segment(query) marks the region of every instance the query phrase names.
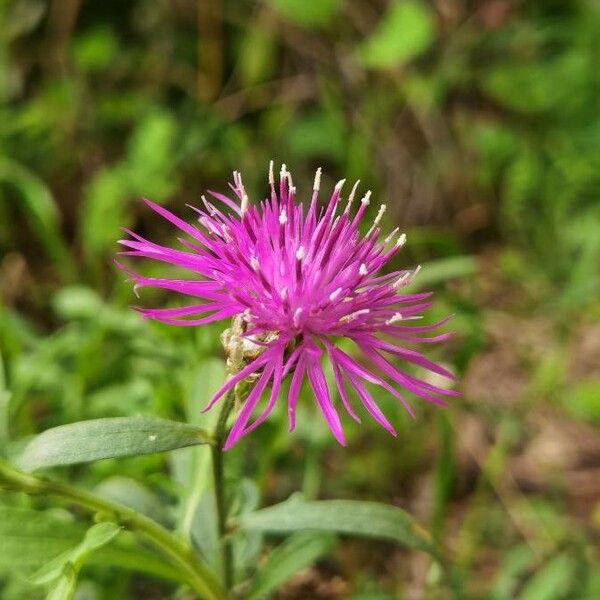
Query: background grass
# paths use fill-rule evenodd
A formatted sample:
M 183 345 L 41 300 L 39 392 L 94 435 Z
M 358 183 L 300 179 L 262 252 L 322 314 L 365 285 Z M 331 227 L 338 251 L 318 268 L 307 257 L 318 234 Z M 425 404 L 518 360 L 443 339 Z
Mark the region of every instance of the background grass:
M 424 264 L 417 286 L 438 291 L 434 317 L 454 312 L 455 341 L 431 352 L 458 372 L 464 396 L 444 412 L 421 405 L 413 422 L 387 397 L 380 402 L 401 431 L 395 440 L 372 424 L 360 427 L 346 418 L 349 446 L 341 450 L 316 418 L 310 394 L 304 397 L 297 432 L 287 435 L 284 408 L 227 456 L 239 507 L 282 500 L 300 489 L 307 497 L 371 499 L 401 505 L 429 525 L 457 564 L 466 598 L 544 600 L 600 597 L 598 538 L 600 523 L 600 330 L 599 326 L 600 190 L 600 8 L 594 0 L 391 0 L 256 0 L 104 0 L 0 0 L 0 443 L 9 454 L 29 435 L 58 424 L 94 417 L 145 414 L 211 424 L 199 410 L 223 376 L 218 326 L 177 329 L 141 321 L 127 306 L 137 300 L 112 262 L 122 225 L 169 243 L 175 233 L 139 202 L 144 195 L 192 219 L 189 208 L 207 188 L 225 191 L 231 170 L 241 170 L 255 200 L 265 193 L 267 161 L 286 162 L 305 197 L 317 165 L 324 168 L 324 189 L 344 176 L 374 190 L 373 217 L 380 201 L 388 204 L 385 227 L 401 226 L 410 240 L 394 267 Z M 281 587 L 278 598 L 418 599 L 440 597 L 439 575 L 426 558 L 384 544 L 343 541 L 331 554 Z M 164 522 L 181 528 L 202 547 L 205 510 L 190 514 L 190 485 L 203 449 L 73 467 L 59 473 L 82 487 L 111 489 Z M 85 569 L 77 598 L 168 598 L 172 587 L 123 570 L 94 566 Z M 5 568 L 2 599 L 38 598 L 42 593 Z M 30 500 L 5 494 L 2 501 L 26 506 Z M 157 296 L 143 301 L 164 304 L 171 300 Z M 249 564 L 263 561 L 248 548 Z

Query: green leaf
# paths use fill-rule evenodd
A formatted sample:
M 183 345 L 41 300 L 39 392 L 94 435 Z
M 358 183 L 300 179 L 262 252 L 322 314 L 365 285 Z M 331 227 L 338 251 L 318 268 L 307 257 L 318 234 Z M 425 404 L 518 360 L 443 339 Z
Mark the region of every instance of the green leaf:
M 333 548 L 336 542 L 335 538 L 329 535 L 317 534 L 309 532 L 300 532 L 282 543 L 270 553 L 267 563 L 257 573 L 253 579 L 252 587 L 247 600 L 259 600 L 266 598 L 299 571 L 311 565 L 322 556 L 328 554 Z
M 34 438 L 25 448 L 22 455 L 15 461 L 23 471 L 32 471 L 40 468 L 74 464 L 110 458 L 140 455 L 166 451 L 194 445 L 210 443 L 211 438 L 203 429 L 184 423 L 149 417 L 124 417 L 89 420 L 61 426 L 47 430 Z
M 454 278 L 461 278 L 471 276 L 475 274 L 477 270 L 477 264 L 475 258 L 471 256 L 454 256 L 431 261 L 425 264 L 423 268 L 414 281 L 412 288 L 417 289 L 439 284 Z
M 286 502 L 242 516 L 237 520 L 242 529 L 284 534 L 304 530 L 316 530 L 392 541 L 410 547 L 433 553 L 434 549 L 431 543 L 431 536 L 411 515 L 399 508 L 378 503 L 349 500 L 304 501 L 293 498 Z
M 126 170 L 120 164 L 112 168 L 105 168 L 97 172 L 87 184 L 83 192 L 83 203 L 79 227 L 82 247 L 89 256 L 94 257 L 100 255 L 115 244 L 120 233 L 120 227 L 128 225 L 127 208 L 131 194 Z
M 316 0 L 312 1 L 300 0 L 271 0 L 271 3 L 280 14 L 287 19 L 301 25 L 308 27 L 316 27 L 326 25 L 331 21 L 338 11 L 341 3 L 340 0 Z
M 38 511 L 14 507 L 0 506 L 0 573 L 8 573 L 15 569 L 26 569 L 36 568 L 60 554 L 78 542 L 86 529 L 79 524 L 67 518 L 62 514 L 51 511 Z
M 103 522 L 94 525 L 87 531 L 83 539 L 76 547 L 66 551 L 53 559 L 44 565 L 35 573 L 31 576 L 30 581 L 35 584 L 40 585 L 45 585 L 62 576 L 66 566 L 74 565 L 76 572 L 87 556 L 92 552 L 105 545 L 115 538 L 121 530 L 121 527 L 111 522 Z
M 72 277 L 75 271 L 74 263 L 60 231 L 60 214 L 56 202 L 47 186 L 32 172 L 23 166 L 3 156 L 0 160 L 0 184 L 8 184 L 18 192 L 19 203 L 30 223 L 33 231 L 37 236 L 57 268 L 67 279 Z
M 77 573 L 74 567 L 70 563 L 66 563 L 63 568 L 60 576 L 50 588 L 45 600 L 71 600 L 75 592 L 77 581 Z
M 576 557 L 565 552 L 556 556 L 546 563 L 542 569 L 535 573 L 523 588 L 519 596 L 520 600 L 553 600 L 563 598 L 570 598 L 581 597 L 577 594 L 573 594 L 573 588 L 578 584 L 577 579 L 580 574 L 579 571 Z
M 147 488 L 141 483 L 131 478 L 120 476 L 113 476 L 103 481 L 95 488 L 94 493 L 99 496 L 132 508 L 138 512 L 145 515 L 158 522 L 164 524 L 168 521 L 165 509 L 159 499 Z
M 72 520 L 67 513 L 60 511 L 41 511 L 14 507 L 0 506 L 0 574 L 4 575 L 18 571 L 29 571 L 36 569 L 72 548 L 81 540 L 85 533 L 85 526 Z M 182 581 L 181 574 L 161 558 L 129 540 L 123 540 L 130 542 L 128 545 L 119 543 L 103 547 L 88 558 L 91 563 L 132 570 L 163 579 L 178 581 Z
M 362 60 L 367 67 L 380 68 L 393 68 L 405 63 L 427 50 L 435 40 L 435 31 L 434 18 L 431 10 L 422 2 L 418 0 L 410 0 L 403 2 L 395 2 L 390 6 L 373 35 L 364 43 L 360 51 Z

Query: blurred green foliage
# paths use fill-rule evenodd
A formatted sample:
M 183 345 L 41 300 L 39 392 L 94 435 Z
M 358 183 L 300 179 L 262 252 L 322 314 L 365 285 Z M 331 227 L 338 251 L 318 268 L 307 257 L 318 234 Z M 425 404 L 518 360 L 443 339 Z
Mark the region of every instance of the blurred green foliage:
M 296 434 L 287 435 L 283 407 L 229 458 L 232 481 L 241 481 L 235 500 L 239 514 L 302 489 L 305 497 L 369 498 L 413 506 L 455 557 L 467 598 L 592 598 L 600 596 L 597 551 L 588 544 L 599 528 L 588 517 L 595 491 L 572 495 L 585 469 L 550 460 L 543 486 L 534 476 L 515 486 L 505 471 L 547 421 L 569 421 L 577 445 L 600 420 L 599 375 L 589 364 L 598 356 L 592 323 L 598 316 L 600 245 L 600 5 L 592 0 L 484 0 L 472 3 L 455 0 L 263 0 L 252 3 L 215 0 L 105 0 L 0 0 L 0 439 L 4 455 L 18 452 L 28 435 L 62 423 L 91 418 L 145 414 L 212 426 L 215 416 L 199 410 L 223 377 L 218 326 L 176 329 L 141 321 L 127 306 L 137 301 L 111 262 L 122 225 L 170 242 L 174 233 L 146 211 L 139 198 L 146 196 L 183 215 L 207 188 L 223 190 L 230 171 L 241 170 L 254 199 L 264 194 L 268 161 L 286 162 L 306 196 L 316 166 L 323 166 L 328 185 L 338 178 L 360 179 L 387 208 L 387 226 L 401 225 L 410 239 L 400 264 L 425 263 L 420 285 L 438 290 L 437 314 L 454 313 L 459 343 L 431 353 L 450 360 L 467 383 L 485 359 L 493 365 L 450 412 L 440 416 L 423 406 L 417 423 L 410 423 L 389 398 L 381 404 L 400 429 L 399 439 L 391 440 L 371 426 L 348 425 L 349 449 L 334 450 L 325 430 L 312 419 L 311 397 L 305 396 Z M 209 558 L 216 547 L 204 488 L 192 483 L 208 465 L 204 448 L 111 461 L 60 471 L 61 476 L 125 502 L 181 531 Z M 329 538 L 291 539 L 271 557 L 279 573 L 319 560 L 318 576 L 349 583 L 340 593 L 352 598 L 404 598 L 417 586 L 431 599 L 441 595 L 436 567 L 386 552 L 387 547 L 344 544 L 329 559 L 320 559 L 334 545 Z M 167 598 L 174 588 L 150 577 L 169 579 L 147 556 L 146 576 L 106 567 L 116 562 L 107 550 L 105 559 L 84 568 L 79 598 Z M 236 547 L 237 570 L 245 575 L 260 559 L 264 574 L 274 567 L 257 555 L 260 540 L 249 536 Z M 42 592 L 22 577 L 7 577 L 0 592 L 6 600 L 43 597 Z M 57 553 L 81 541 L 85 531 L 74 527 L 67 545 L 57 540 Z M 6 503 L 23 511 L 31 509 L 31 500 L 7 494 Z M 516 320 L 495 327 L 509 333 L 509 340 L 492 330 L 504 312 Z M 543 468 L 547 453 L 541 441 L 531 452 Z M 502 405 L 489 398 L 506 388 L 511 398 Z M 585 446 L 585 458 L 598 468 L 598 455 Z M 259 577 L 251 593 L 272 587 Z M 7 575 L 16 565 L 0 560 L 0 570 Z M 168 297 L 144 298 L 143 302 L 169 303 Z

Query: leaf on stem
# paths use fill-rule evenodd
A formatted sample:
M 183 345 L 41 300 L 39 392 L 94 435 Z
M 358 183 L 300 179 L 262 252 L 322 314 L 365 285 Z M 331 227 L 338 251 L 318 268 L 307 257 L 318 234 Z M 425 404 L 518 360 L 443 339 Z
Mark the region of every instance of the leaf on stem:
M 434 554 L 435 550 L 432 543 L 430 534 L 407 512 L 399 508 L 374 502 L 347 500 L 306 501 L 291 499 L 286 502 L 245 515 L 239 518 L 238 524 L 242 530 L 257 530 L 267 533 L 284 534 L 305 530 L 313 530 L 386 540 Z
M 103 459 L 156 453 L 194 445 L 212 443 L 209 434 L 202 429 L 195 426 L 179 422 L 149 417 L 124 417 L 89 420 L 61 426 L 47 430 L 32 439 L 15 462 L 23 471 L 31 471 L 41 468 L 75 464 Z

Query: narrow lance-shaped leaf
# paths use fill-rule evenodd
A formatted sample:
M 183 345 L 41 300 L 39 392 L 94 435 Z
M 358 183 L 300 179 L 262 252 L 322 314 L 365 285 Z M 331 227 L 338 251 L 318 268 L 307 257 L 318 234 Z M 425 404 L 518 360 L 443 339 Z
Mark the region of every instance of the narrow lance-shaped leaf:
M 284 534 L 304 530 L 316 530 L 392 541 L 410 547 L 433 553 L 435 552 L 430 535 L 411 515 L 399 508 L 378 503 L 349 500 L 304 501 L 292 499 L 283 503 L 245 515 L 239 519 L 238 524 L 242 529 Z
M 258 572 L 254 577 L 248 600 L 258 600 L 266 598 L 299 571 L 311 565 L 318 559 L 331 551 L 335 545 L 336 541 L 335 537 L 329 534 L 309 532 L 299 532 L 285 541 L 271 552 L 266 564 Z
M 50 511 L 37 511 L 16 507 L 0 506 L 0 574 L 8 573 L 15 569 L 21 569 L 25 570 L 35 568 L 50 560 L 74 545 L 80 540 L 85 530 L 80 524 L 73 521 L 58 513 Z
M 132 456 L 161 452 L 194 445 L 211 443 L 211 438 L 203 429 L 184 423 L 148 417 L 124 417 L 91 420 L 65 425 L 50 429 L 33 438 L 16 462 L 20 468 L 26 471 L 32 471 L 40 468 L 74 464 L 110 458 Z
M 93 525 L 86 533 L 82 541 L 75 547 L 63 553 L 39 569 L 29 580 L 33 583 L 39 585 L 50 585 L 46 600 L 71 600 L 75 592 L 78 574 L 87 556 L 99 548 L 107 544 L 116 537 L 122 528 L 111 521 Z

